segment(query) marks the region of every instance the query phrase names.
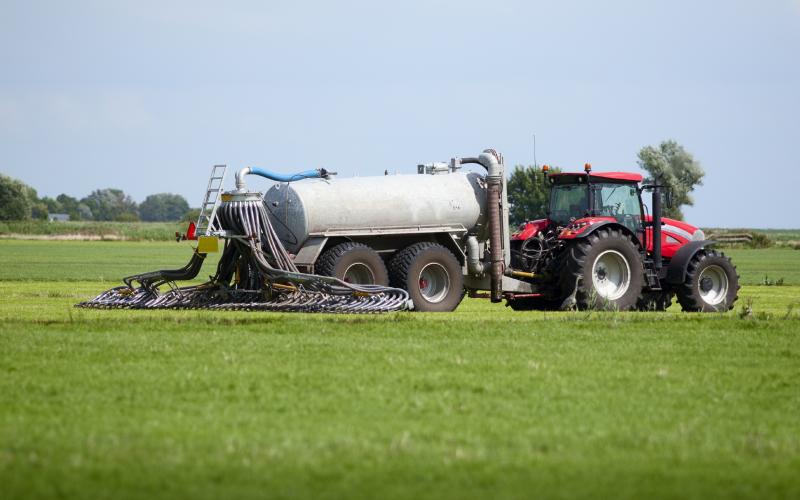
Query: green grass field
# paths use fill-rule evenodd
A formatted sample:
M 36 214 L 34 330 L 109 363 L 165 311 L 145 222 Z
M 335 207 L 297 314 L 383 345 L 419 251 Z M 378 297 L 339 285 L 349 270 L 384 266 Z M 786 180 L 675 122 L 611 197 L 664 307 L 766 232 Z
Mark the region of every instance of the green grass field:
M 800 487 L 800 250 L 730 250 L 745 283 L 736 310 L 728 314 L 688 315 L 675 306 L 665 313 L 519 312 L 473 298 L 450 314 L 397 313 L 369 316 L 183 311 L 102 311 L 75 309 L 72 305 L 114 285 L 125 274 L 184 264 L 190 253 L 186 243 L 0 241 L 0 498 L 266 498 L 798 498 Z M 784 286 L 758 286 L 765 276 L 784 279 Z M 753 313 L 743 318 L 742 306 L 749 303 Z
M 16 238 L 22 236 L 33 238 L 38 237 L 65 237 L 106 240 L 166 241 L 174 240 L 175 231 L 186 232 L 189 223 L 183 222 L 123 222 L 79 221 L 51 222 L 44 220 L 28 220 L 26 221 L 0 221 L 0 237 L 7 237 L 12 236 Z

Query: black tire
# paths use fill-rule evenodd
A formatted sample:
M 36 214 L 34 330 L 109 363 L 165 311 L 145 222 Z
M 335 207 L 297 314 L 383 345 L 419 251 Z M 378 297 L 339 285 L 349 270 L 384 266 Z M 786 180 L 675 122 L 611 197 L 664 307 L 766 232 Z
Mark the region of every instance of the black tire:
M 335 277 L 353 284 L 374 284 L 386 286 L 389 282 L 388 272 L 383 260 L 377 252 L 368 246 L 358 242 L 346 242 L 337 245 L 325 251 L 317 261 L 315 267 L 315 272 L 320 275 Z
M 684 282 L 676 291 L 677 298 L 684 311 L 691 312 L 724 312 L 732 309 L 736 300 L 738 299 L 739 279 L 736 268 L 728 257 L 713 250 L 704 249 L 697 252 L 688 265 Z
M 439 244 L 428 242 L 422 242 L 411 245 L 400 251 L 392 258 L 389 265 L 391 286 L 407 290 L 416 310 L 424 312 L 446 312 L 453 311 L 460 303 L 464 295 L 462 269 L 456 257 L 446 248 Z
M 574 306 L 580 309 L 618 310 L 623 311 L 633 308 L 641 296 L 643 283 L 643 269 L 640 255 L 630 236 L 618 229 L 604 229 L 600 228 L 590 235 L 573 243 L 567 250 L 564 269 L 560 279 L 561 289 L 564 299 L 562 307 Z M 604 289 L 597 289 L 593 275 L 597 274 L 597 283 L 603 285 Z
M 639 311 L 664 311 L 672 305 L 672 300 L 675 293 L 671 291 L 664 290 L 658 291 L 644 292 L 637 302 L 636 307 Z

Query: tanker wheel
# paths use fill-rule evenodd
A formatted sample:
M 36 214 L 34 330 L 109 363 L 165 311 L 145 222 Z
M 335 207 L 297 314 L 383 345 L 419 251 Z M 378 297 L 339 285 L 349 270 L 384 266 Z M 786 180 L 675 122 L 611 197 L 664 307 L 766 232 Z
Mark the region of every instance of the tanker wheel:
M 560 280 L 562 293 L 565 298 L 562 307 L 576 306 L 578 309 L 627 310 L 635 306 L 641 295 L 643 283 L 643 270 L 638 249 L 633 243 L 630 236 L 617 229 L 599 229 L 591 235 L 575 242 L 567 249 L 565 267 Z
M 662 290 L 658 291 L 644 292 L 638 301 L 637 300 L 636 308 L 641 311 L 664 311 L 672 305 L 672 300 L 675 292 Z
M 320 275 L 336 277 L 348 283 L 365 285 L 369 284 L 388 285 L 388 272 L 383 260 L 377 252 L 365 244 L 353 242 L 346 242 L 337 245 L 324 252 L 315 265 L 315 272 Z
M 684 311 L 691 312 L 723 312 L 732 309 L 738 297 L 739 279 L 736 268 L 728 257 L 713 250 L 701 250 L 689 261 L 684 282 L 677 290 L 677 298 Z
M 453 254 L 446 248 L 441 245 L 429 242 L 420 242 L 412 245 L 398 252 L 392 259 L 389 266 L 392 286 L 407 290 L 416 310 L 424 312 L 442 312 L 453 311 L 459 304 L 464 296 L 463 279 L 461 266 Z

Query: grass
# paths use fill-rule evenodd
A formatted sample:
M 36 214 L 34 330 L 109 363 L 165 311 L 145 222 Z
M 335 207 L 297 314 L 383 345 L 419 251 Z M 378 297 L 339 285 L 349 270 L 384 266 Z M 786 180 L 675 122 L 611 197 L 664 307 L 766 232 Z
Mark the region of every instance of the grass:
M 171 497 L 380 498 L 798 498 L 800 488 L 800 288 L 792 250 L 731 251 L 747 284 L 740 292 L 741 306 L 729 314 L 687 315 L 674 306 L 667 313 L 525 313 L 473 299 L 451 314 L 398 313 L 368 316 L 186 311 L 101 311 L 73 309 L 72 304 L 98 292 L 123 275 L 159 267 L 178 267 L 188 258 L 188 248 L 176 243 L 0 242 L 0 417 L 0 495 L 4 498 L 167 498 Z M 766 271 L 787 278 L 782 287 L 754 286 Z M 753 314 L 739 314 L 748 302 Z
M 749 285 L 763 284 L 765 277 L 773 281 L 783 278 L 785 284 L 800 285 L 800 251 L 782 247 L 756 250 L 752 249 L 721 249 L 726 255 L 730 256 L 739 271 L 741 283 Z
M 87 239 L 115 240 L 156 241 L 167 241 L 174 240 L 176 231 L 184 233 L 189 223 L 179 222 L 115 222 L 81 221 L 51 222 L 40 220 L 29 220 L 27 221 L 0 221 L 0 236 L 31 237 L 67 237 Z
M 90 280 L 104 282 L 117 282 L 123 277 L 150 270 L 180 268 L 189 260 L 194 242 L 160 242 L 110 241 L 105 242 L 77 241 L 0 240 L 0 257 L 7 265 L 0 267 L 0 281 L 10 280 L 59 281 L 75 281 Z M 207 279 L 208 275 L 213 273 L 219 254 L 210 254 L 199 278 Z
M 109 281 L 119 281 L 122 277 L 148 270 L 180 267 L 188 261 L 193 242 L 141 242 L 131 241 L 117 242 L 65 241 L 0 240 L 0 257 L 7 265 L 0 267 L 0 280 L 75 281 L 88 280 Z M 784 284 L 800 285 L 800 252 L 786 248 L 774 248 L 762 250 L 742 249 L 723 249 L 723 253 L 730 256 L 738 267 L 742 283 L 752 285 L 763 283 L 765 275 L 773 280 L 784 278 Z M 200 277 L 205 277 L 211 273 L 219 254 L 211 254 Z

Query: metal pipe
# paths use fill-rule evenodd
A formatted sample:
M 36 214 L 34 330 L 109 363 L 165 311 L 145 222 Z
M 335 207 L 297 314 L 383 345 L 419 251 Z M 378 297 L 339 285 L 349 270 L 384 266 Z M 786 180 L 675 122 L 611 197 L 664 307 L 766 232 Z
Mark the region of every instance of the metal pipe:
M 542 276 L 541 274 L 537 274 L 528 272 L 518 271 L 512 271 L 509 273 L 511 277 L 532 279 L 541 278 Z
M 506 265 L 505 261 L 504 250 L 508 248 L 508 244 L 503 245 L 504 233 L 508 234 L 507 229 L 508 222 L 501 219 L 501 212 L 506 210 L 504 183 L 504 172 L 501 156 L 493 150 L 486 150 L 478 156 L 478 161 L 487 169 L 487 203 L 490 239 L 490 256 L 491 262 L 490 297 L 492 302 L 502 302 L 502 279 Z
M 456 159 L 460 162 L 458 163 L 462 165 L 465 164 L 478 164 L 485 167 L 486 168 L 477 157 L 464 157 Z
M 483 276 L 485 274 L 487 266 L 480 261 L 479 247 L 479 243 L 475 235 L 471 235 L 466 238 L 467 252 L 467 262 L 468 272 L 472 275 L 479 277 Z
M 500 217 L 500 197 L 502 180 L 498 177 L 487 177 L 487 201 L 489 225 L 490 241 L 491 281 L 490 279 L 491 297 L 491 302 L 500 302 L 502 299 L 502 278 L 504 271 L 504 266 L 502 250 L 502 229 Z
M 480 154 L 477 161 L 487 169 L 488 177 L 503 176 L 503 167 L 501 155 L 494 150 L 490 149 L 486 149 Z

